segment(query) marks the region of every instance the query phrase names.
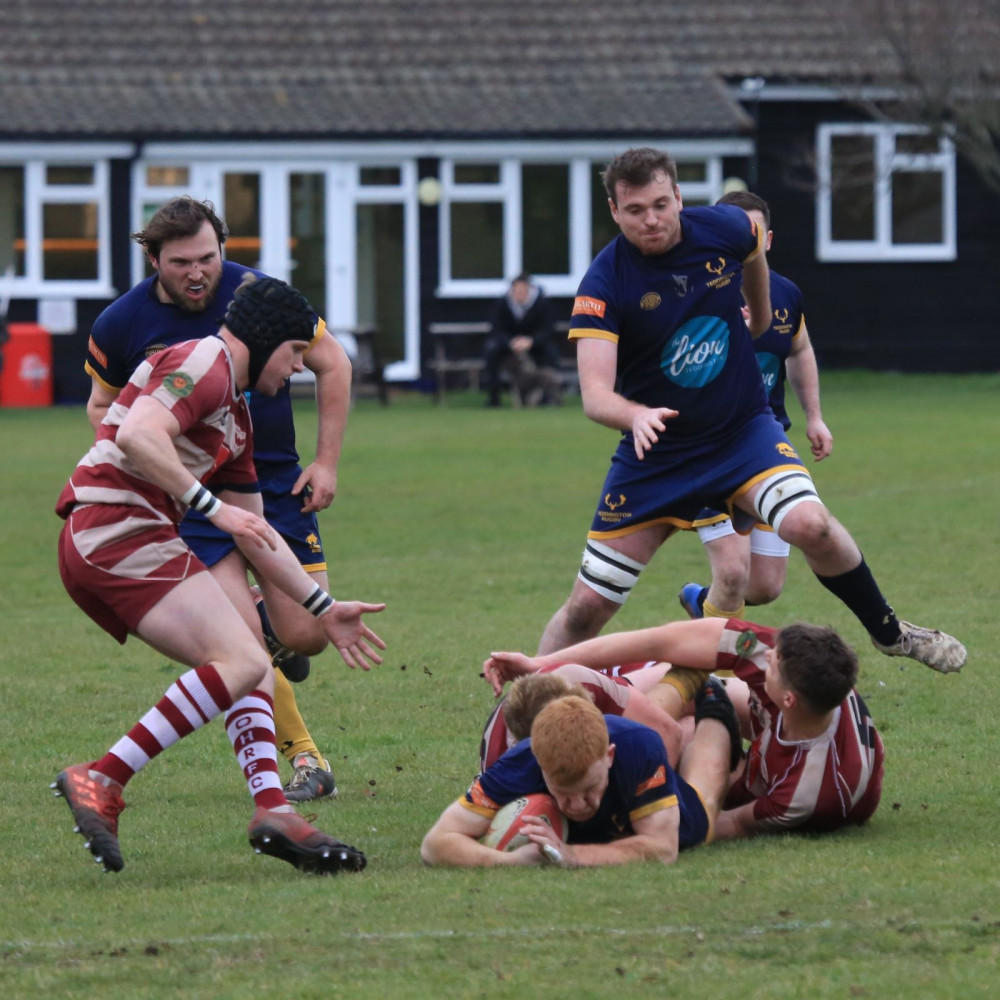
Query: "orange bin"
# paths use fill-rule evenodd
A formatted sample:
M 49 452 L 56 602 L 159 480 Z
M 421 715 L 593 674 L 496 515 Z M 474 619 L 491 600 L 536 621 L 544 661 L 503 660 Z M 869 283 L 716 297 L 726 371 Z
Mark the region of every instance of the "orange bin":
M 0 349 L 2 353 L 2 370 L 0 374 L 0 407 L 37 407 L 53 405 L 52 355 L 51 336 L 46 329 L 35 323 L 12 323 L 8 325 L 9 339 Z

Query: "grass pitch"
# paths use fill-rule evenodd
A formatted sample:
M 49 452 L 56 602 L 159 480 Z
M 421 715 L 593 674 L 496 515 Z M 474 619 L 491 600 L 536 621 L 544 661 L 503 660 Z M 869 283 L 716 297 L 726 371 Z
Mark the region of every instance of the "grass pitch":
M 161 695 L 177 669 L 135 640 L 120 648 L 85 618 L 63 593 L 55 565 L 55 497 L 91 438 L 82 407 L 0 412 L 6 454 L 0 565 L 3 804 L 0 814 L 0 986 L 5 996 L 161 998 L 298 997 L 576 997 L 636 996 L 778 998 L 994 996 L 1000 931 L 995 753 L 1000 740 L 994 659 L 998 645 L 997 496 L 1000 491 L 1000 378 L 879 375 L 857 372 L 824 375 L 824 415 L 835 436 L 834 456 L 813 468 L 822 497 L 855 536 L 900 617 L 957 633 L 971 650 L 966 670 L 950 677 L 874 652 L 853 617 L 817 584 L 794 553 L 785 594 L 753 617 L 776 626 L 799 618 L 834 625 L 857 646 L 863 662 L 859 686 L 885 738 L 888 760 L 882 807 L 867 827 L 820 838 L 786 837 L 717 845 L 687 853 L 670 869 L 651 864 L 593 871 L 428 871 L 417 852 L 424 830 L 474 776 L 479 732 L 493 701 L 478 669 L 493 647 L 532 649 L 570 586 L 615 435 L 584 420 L 575 399 L 559 410 L 484 410 L 477 395 L 455 395 L 440 409 L 425 397 L 399 397 L 387 409 L 362 399 L 351 414 L 336 503 L 321 518 L 334 595 L 389 602 L 375 625 L 389 644 L 385 665 L 364 675 L 327 652 L 298 691 L 301 709 L 337 774 L 340 798 L 315 807 L 320 825 L 366 850 L 370 865 L 363 875 L 312 880 L 246 846 L 250 802 L 218 722 L 171 749 L 131 782 L 120 828 L 127 869 L 104 876 L 72 833 L 68 809 L 46 787 L 62 766 L 100 754 Z M 638 627 L 680 615 L 675 593 L 688 580 L 705 579 L 706 562 L 695 536 L 668 542 L 610 628 Z M 297 403 L 301 450 L 308 455 L 316 424 L 313 406 Z M 792 437 L 802 446 L 800 413 Z

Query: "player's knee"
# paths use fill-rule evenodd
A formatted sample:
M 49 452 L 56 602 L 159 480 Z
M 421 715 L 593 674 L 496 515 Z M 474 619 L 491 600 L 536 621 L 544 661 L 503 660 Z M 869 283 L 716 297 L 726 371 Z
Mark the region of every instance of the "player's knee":
M 816 502 L 803 503 L 791 510 L 783 520 L 778 535 L 784 540 L 805 551 L 822 551 L 832 547 L 835 543 L 834 534 L 834 521 L 828 510 L 817 498 Z
M 792 469 L 774 473 L 762 482 L 754 498 L 754 507 L 761 520 L 772 528 L 784 540 L 797 545 L 796 539 L 823 531 L 829 516 L 806 470 Z
M 623 605 L 646 565 L 621 553 L 602 542 L 591 540 L 586 545 L 578 578 L 585 588 L 575 588 L 574 595 L 582 606 Z

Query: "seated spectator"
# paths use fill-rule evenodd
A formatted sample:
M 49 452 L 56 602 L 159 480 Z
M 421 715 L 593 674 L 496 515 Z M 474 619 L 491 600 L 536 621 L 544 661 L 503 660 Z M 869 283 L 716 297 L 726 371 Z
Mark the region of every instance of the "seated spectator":
M 560 404 L 562 395 L 559 374 L 559 350 L 555 341 L 548 302 L 542 289 L 532 281 L 530 275 L 522 273 L 512 280 L 509 290 L 497 304 L 492 321 L 492 330 L 485 346 L 485 375 L 488 394 L 487 406 L 500 406 L 501 375 L 505 369 L 510 376 L 516 402 L 528 405 L 544 403 Z

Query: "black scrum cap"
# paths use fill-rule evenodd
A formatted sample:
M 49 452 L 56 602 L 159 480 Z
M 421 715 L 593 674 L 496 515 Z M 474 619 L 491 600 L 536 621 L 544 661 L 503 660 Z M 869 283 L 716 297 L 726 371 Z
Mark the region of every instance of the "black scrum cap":
M 268 276 L 238 287 L 226 313 L 223 324 L 249 349 L 249 388 L 255 386 L 272 353 L 283 343 L 296 340 L 310 342 L 313 338 L 316 327 L 316 317 L 306 298 L 298 291 L 283 281 Z

